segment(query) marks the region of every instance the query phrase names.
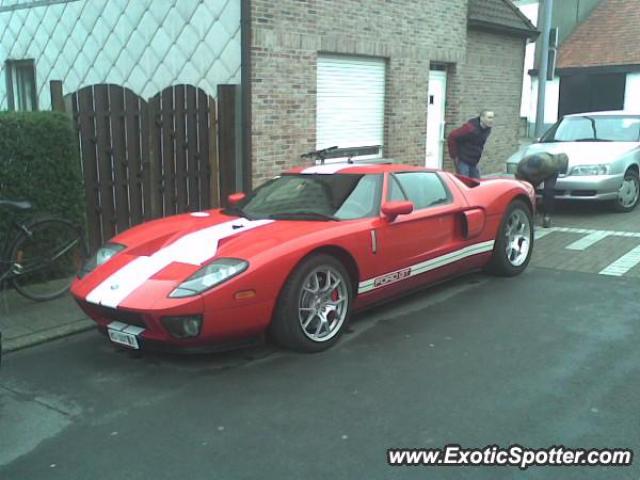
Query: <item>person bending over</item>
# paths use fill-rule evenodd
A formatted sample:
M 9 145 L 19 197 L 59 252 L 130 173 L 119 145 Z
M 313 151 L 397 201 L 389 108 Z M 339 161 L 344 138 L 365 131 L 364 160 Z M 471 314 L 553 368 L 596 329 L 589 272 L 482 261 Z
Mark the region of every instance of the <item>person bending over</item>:
M 563 153 L 558 154 L 542 153 L 537 153 L 526 156 L 519 162 L 515 176 L 518 180 L 524 180 L 532 184 L 536 190 L 543 181 L 544 185 L 542 196 L 543 227 L 547 228 L 551 226 L 551 215 L 554 211 L 556 182 L 559 174 L 567 171 L 568 163 L 568 156 Z

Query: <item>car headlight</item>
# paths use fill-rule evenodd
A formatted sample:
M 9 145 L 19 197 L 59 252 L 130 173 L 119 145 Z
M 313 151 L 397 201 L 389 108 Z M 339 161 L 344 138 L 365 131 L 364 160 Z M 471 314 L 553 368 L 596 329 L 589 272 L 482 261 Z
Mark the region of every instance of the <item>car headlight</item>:
M 181 298 L 196 295 L 216 286 L 224 282 L 245 271 L 249 265 L 247 261 L 239 259 L 229 258 L 220 258 L 203 267 L 182 283 L 170 293 L 169 297 L 174 298 Z
M 124 245 L 112 243 L 107 243 L 96 252 L 83 266 L 78 274 L 78 278 L 82 278 L 99 266 L 105 263 L 126 247 Z
M 599 164 L 595 165 L 581 165 L 575 166 L 570 169 L 569 175 L 580 176 L 605 175 L 609 173 L 609 165 L 603 164 Z

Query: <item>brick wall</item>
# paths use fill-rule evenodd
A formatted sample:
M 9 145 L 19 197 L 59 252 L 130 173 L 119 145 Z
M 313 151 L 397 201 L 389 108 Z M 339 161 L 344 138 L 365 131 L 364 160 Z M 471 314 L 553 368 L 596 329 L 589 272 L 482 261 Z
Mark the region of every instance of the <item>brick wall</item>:
M 301 153 L 315 148 L 316 80 L 316 63 L 318 52 L 379 57 L 387 59 L 387 79 L 385 137 L 385 156 L 401 162 L 419 164 L 424 162 L 426 131 L 427 83 L 430 62 L 464 63 L 467 37 L 467 0 L 432 0 L 428 2 L 375 0 L 253 0 L 252 5 L 252 141 L 253 181 L 255 186 L 288 166 L 297 164 Z
M 480 165 L 483 174 L 499 172 L 503 171 L 506 160 L 518 147 L 523 68 L 525 45 L 523 38 L 505 36 L 471 29 L 468 33 L 467 46 L 467 61 L 464 67 L 462 94 L 459 103 L 458 124 L 478 114 L 482 108 L 494 110 L 496 115 L 495 125 L 485 148 Z M 454 127 L 459 126 L 455 124 L 449 126 Z

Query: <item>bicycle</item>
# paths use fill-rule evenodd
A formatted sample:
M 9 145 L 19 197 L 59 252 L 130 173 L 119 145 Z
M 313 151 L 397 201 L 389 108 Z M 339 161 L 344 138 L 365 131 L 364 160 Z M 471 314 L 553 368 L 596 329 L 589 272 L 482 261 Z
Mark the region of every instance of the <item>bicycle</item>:
M 0 290 L 7 282 L 21 295 L 33 301 L 45 301 L 60 297 L 69 290 L 72 280 L 77 274 L 87 256 L 87 251 L 82 228 L 65 219 L 53 216 L 33 216 L 24 221 L 17 221 L 15 212 L 11 217 L 11 227 L 15 234 L 6 236 L 4 244 L 0 244 Z M 29 212 L 33 206 L 27 201 L 13 201 L 0 198 L 0 208 L 16 211 Z

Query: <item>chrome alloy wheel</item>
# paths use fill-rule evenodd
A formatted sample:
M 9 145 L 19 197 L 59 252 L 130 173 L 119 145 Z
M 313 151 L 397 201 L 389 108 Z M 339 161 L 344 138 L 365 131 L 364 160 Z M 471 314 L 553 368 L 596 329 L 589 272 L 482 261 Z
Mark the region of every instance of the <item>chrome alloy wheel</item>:
M 633 206 L 637 202 L 640 195 L 640 182 L 637 176 L 633 175 L 626 175 L 624 180 L 618 192 L 618 197 L 617 202 L 624 208 L 629 208 Z
M 516 209 L 510 215 L 506 223 L 505 235 L 506 237 L 506 251 L 507 259 L 512 266 L 517 267 L 521 266 L 527 260 L 531 244 L 531 224 L 529 219 L 523 210 Z
M 348 312 L 349 300 L 346 280 L 339 271 L 330 266 L 325 265 L 314 269 L 305 279 L 300 293 L 298 305 L 298 318 L 304 334 L 311 340 L 317 342 L 324 342 L 330 340 L 339 332 Z

